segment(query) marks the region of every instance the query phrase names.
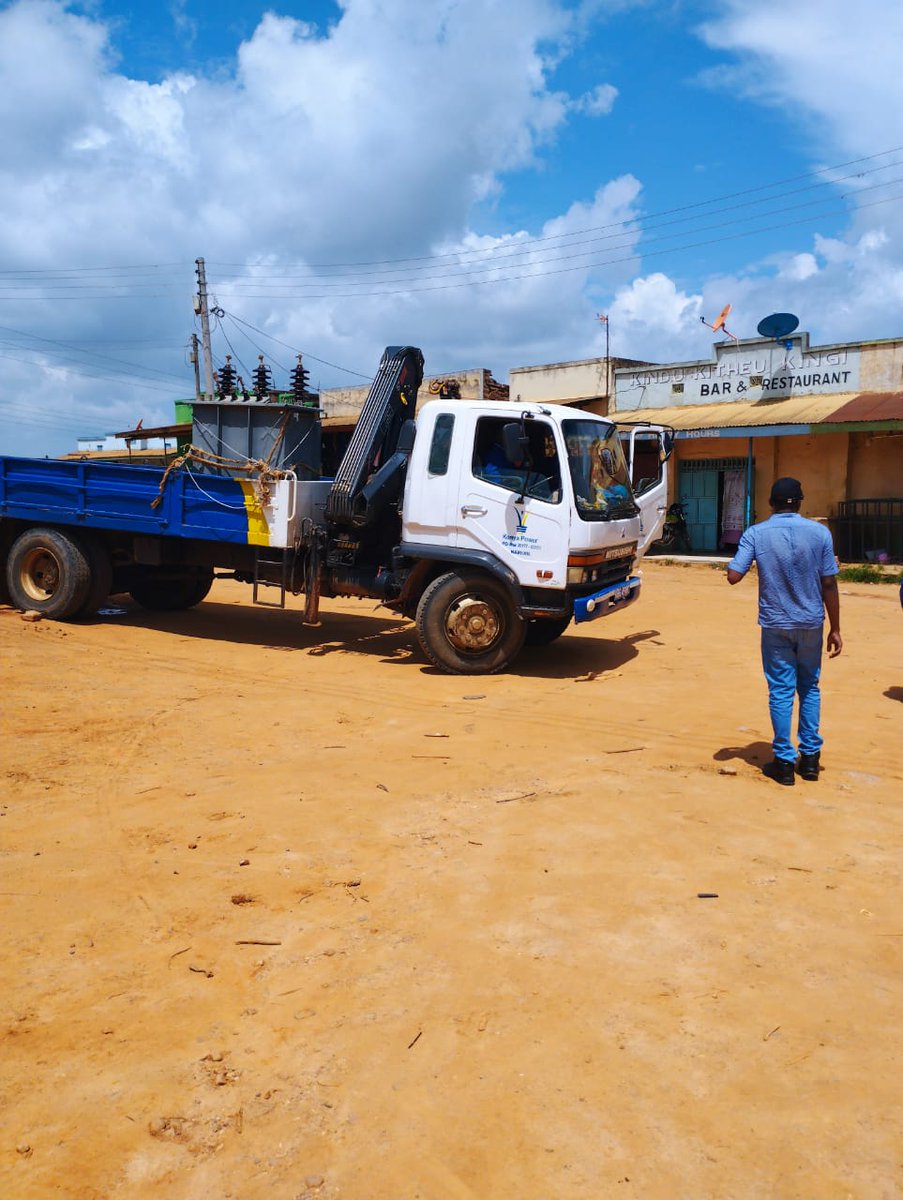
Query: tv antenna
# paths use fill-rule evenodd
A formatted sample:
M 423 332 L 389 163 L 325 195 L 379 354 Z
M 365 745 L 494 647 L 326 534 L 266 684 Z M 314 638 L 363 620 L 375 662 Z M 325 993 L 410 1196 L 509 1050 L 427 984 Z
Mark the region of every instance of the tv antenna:
M 736 335 L 727 330 L 725 323 L 727 317 L 731 311 L 731 304 L 727 304 L 722 310 L 718 317 L 711 323 L 707 322 L 704 317 L 700 316 L 700 321 L 714 332 L 722 330 L 727 337 L 732 339 L 736 342 L 739 340 Z

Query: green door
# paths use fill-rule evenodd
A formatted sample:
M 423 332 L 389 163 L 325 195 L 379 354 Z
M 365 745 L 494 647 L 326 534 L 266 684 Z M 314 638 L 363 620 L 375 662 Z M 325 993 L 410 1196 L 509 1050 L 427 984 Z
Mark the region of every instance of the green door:
M 694 552 L 716 551 L 718 546 L 718 499 L 719 473 L 717 469 L 687 470 L 681 469 L 679 483 L 679 500 L 684 507 L 691 548 Z

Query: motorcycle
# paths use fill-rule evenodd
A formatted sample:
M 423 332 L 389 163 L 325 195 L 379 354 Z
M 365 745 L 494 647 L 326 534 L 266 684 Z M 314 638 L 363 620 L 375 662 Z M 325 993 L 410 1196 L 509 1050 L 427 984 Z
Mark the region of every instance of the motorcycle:
M 667 512 L 661 538 L 653 543 L 650 549 L 650 553 L 669 553 L 688 554 L 691 550 L 691 546 L 684 507 L 679 501 L 670 505 Z

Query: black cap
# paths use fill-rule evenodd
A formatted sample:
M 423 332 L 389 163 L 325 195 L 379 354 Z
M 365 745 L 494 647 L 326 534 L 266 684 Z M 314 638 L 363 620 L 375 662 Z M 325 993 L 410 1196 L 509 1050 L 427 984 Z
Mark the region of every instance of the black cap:
M 803 493 L 801 485 L 797 479 L 790 477 L 782 477 L 775 481 L 772 486 L 770 500 L 772 507 L 783 508 L 800 503 L 803 499 Z

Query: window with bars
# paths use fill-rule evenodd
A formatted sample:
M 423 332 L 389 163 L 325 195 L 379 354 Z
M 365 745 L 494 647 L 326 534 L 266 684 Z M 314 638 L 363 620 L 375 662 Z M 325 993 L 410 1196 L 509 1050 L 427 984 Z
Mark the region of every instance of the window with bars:
M 680 460 L 680 471 L 703 471 L 746 470 L 748 459 L 739 457 L 732 458 Z M 755 465 L 755 459 L 752 464 Z

